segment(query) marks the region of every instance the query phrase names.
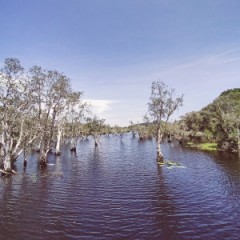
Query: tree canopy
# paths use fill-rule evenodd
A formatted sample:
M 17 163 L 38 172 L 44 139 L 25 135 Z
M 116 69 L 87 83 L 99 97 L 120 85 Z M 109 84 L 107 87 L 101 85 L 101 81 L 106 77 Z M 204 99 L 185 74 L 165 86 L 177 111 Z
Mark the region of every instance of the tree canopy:
M 194 112 L 188 113 L 182 117 L 183 122 L 184 121 L 187 131 L 202 132 L 209 137 L 218 142 L 218 149 L 233 151 L 239 151 L 239 140 L 240 118 L 240 88 L 225 91 L 217 98 L 211 103 L 198 112 Z

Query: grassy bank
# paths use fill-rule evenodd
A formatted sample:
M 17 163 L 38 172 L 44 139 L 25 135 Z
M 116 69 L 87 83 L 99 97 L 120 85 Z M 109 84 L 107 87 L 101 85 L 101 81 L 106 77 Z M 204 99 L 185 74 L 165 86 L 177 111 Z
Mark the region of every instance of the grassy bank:
M 200 149 L 201 150 L 212 151 L 216 151 L 217 149 L 217 144 L 215 143 L 201 143 L 197 144 L 195 143 L 189 142 L 188 141 L 187 146 Z

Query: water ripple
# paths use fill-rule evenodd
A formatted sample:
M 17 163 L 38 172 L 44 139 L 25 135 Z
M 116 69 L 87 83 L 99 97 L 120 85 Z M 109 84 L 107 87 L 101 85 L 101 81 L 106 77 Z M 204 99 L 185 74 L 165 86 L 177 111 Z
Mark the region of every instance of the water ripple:
M 18 175 L 12 176 L 12 178 L 0 178 L 0 221 L 1 237 L 11 239 L 132 239 L 232 239 L 239 239 L 238 235 L 240 212 L 239 208 L 240 200 L 240 162 L 238 157 L 220 153 L 212 154 L 186 149 L 166 143 L 162 145 L 164 156 L 171 161 L 177 161 L 186 168 L 167 168 L 156 163 L 156 144 L 154 140 L 140 141 L 129 134 L 122 138 L 114 136 L 101 138 L 101 143 L 96 150 L 92 139 L 80 141 L 76 154 L 69 152 L 67 143 L 64 147 L 62 157 L 49 156 L 49 166 L 45 169 L 40 169 L 37 163 L 37 156 L 33 153 L 29 158 L 27 169 L 21 167 L 21 160 L 17 162 Z

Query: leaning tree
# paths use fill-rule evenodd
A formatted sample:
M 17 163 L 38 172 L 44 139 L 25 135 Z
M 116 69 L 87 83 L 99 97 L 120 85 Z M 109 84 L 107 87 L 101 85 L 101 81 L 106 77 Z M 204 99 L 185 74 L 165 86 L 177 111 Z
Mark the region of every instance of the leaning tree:
M 157 160 L 161 162 L 163 162 L 163 157 L 160 144 L 163 136 L 163 129 L 164 125 L 168 122 L 170 117 L 177 109 L 183 105 L 183 95 L 179 96 L 175 96 L 175 90 L 173 89 L 169 89 L 167 85 L 164 83 L 160 81 L 154 81 L 153 83 L 152 81 L 151 92 L 150 101 L 148 104 L 148 111 L 150 116 L 157 128 Z

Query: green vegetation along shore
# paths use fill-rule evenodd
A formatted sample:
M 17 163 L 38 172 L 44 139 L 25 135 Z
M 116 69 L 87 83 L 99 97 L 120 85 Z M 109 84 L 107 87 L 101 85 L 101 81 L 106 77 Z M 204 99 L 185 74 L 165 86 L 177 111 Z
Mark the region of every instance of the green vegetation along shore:
M 217 143 L 199 143 L 187 142 L 187 146 L 195 148 L 202 150 L 209 151 L 217 151 Z

